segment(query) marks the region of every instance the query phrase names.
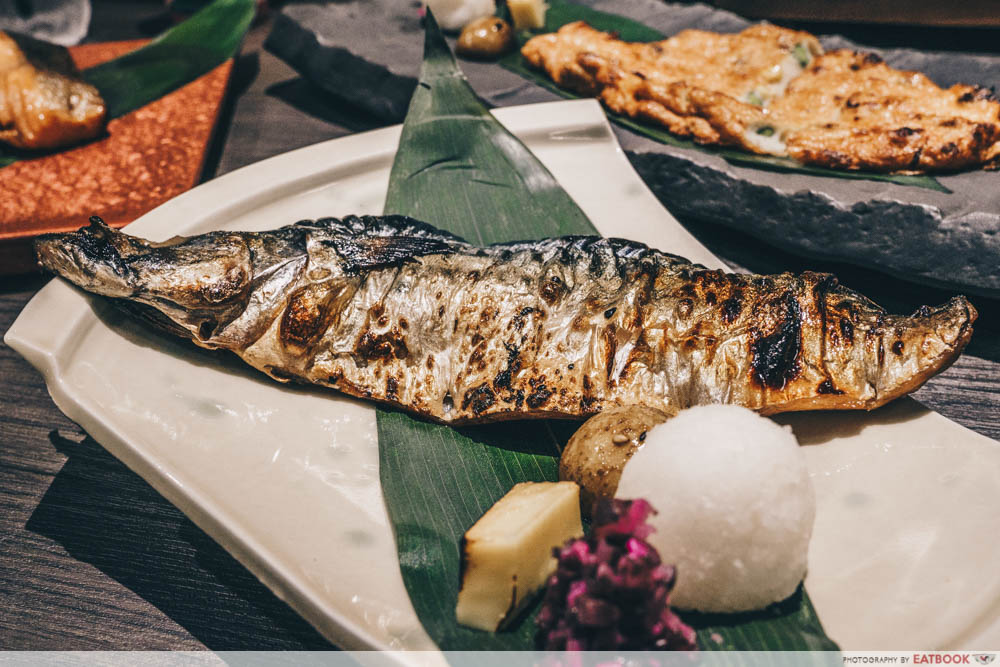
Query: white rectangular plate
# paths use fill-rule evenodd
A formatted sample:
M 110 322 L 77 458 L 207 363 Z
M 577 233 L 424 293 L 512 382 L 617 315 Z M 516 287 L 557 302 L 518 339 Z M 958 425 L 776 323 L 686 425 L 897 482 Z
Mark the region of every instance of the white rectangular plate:
M 415 616 L 403 585 L 380 489 L 374 408 L 329 391 L 300 389 L 274 383 L 235 359 L 162 338 L 124 319 L 111 307 L 57 279 L 37 293 L 5 336 L 5 341 L 40 370 L 58 407 L 190 517 L 332 641 L 347 649 L 434 649 Z M 817 490 L 818 508 L 807 587 L 829 635 L 847 650 L 977 648 L 1000 646 L 1000 569 L 996 568 L 995 536 L 1000 534 L 1000 446 L 905 399 L 874 413 L 800 414 L 778 419 L 792 425 L 803 444 Z M 215 230 L 268 230 L 305 218 L 381 212 L 400 129 L 395 127 L 330 141 L 265 160 L 202 185 L 147 214 L 127 228 L 129 233 L 157 241 Z M 619 148 L 597 103 L 586 100 L 500 109 L 494 114 L 535 152 L 605 236 L 627 237 L 716 268 L 723 264 L 690 236 L 647 190 Z

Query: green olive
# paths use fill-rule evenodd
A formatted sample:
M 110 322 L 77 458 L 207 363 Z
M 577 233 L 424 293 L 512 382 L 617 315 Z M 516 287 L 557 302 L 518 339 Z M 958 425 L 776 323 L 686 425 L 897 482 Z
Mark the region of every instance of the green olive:
M 470 58 L 487 59 L 499 57 L 513 45 L 513 33 L 507 22 L 500 18 L 491 16 L 482 18 L 470 23 L 463 28 L 457 41 L 457 54 Z

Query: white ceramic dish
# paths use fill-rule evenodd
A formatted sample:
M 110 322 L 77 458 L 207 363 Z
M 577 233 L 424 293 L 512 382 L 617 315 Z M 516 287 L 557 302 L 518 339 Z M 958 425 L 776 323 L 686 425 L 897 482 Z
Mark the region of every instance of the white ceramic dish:
M 381 498 L 373 407 L 334 394 L 277 385 L 237 361 L 155 336 L 121 318 L 113 308 L 55 280 L 30 301 L 4 339 L 43 373 L 55 403 L 71 418 L 190 517 L 332 641 L 347 649 L 434 649 L 415 616 L 400 577 L 393 540 Z M 1000 570 L 996 566 L 996 535 L 1000 534 L 1000 446 L 905 399 L 873 414 L 801 414 L 783 418 L 802 439 L 817 488 L 818 510 L 807 587 L 829 634 L 848 650 L 1000 647 Z M 202 185 L 140 218 L 127 231 L 154 240 L 218 229 L 266 230 L 306 217 L 380 212 L 400 128 L 395 127 L 326 142 L 263 161 Z M 632 238 L 711 266 L 722 265 L 662 208 L 629 166 L 596 102 L 572 101 L 497 110 L 496 115 L 536 153 L 605 235 Z

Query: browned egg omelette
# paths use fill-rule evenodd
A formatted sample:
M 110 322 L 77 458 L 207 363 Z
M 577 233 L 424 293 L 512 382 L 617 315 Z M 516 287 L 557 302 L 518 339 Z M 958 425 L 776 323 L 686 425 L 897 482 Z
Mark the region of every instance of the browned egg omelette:
M 803 163 L 843 169 L 857 169 L 909 173 L 977 167 L 996 168 L 1000 162 L 1000 101 L 987 88 L 958 84 L 943 90 L 923 74 L 892 69 L 875 54 L 841 50 L 825 53 L 814 35 L 766 24 L 753 25 L 736 35 L 686 29 L 670 39 L 648 43 L 627 43 L 578 21 L 562 27 L 558 32 L 531 38 L 521 51 L 529 63 L 543 70 L 561 87 L 598 97 L 609 110 L 664 126 L 672 132 L 704 144 L 736 146 L 755 153 L 791 157 Z

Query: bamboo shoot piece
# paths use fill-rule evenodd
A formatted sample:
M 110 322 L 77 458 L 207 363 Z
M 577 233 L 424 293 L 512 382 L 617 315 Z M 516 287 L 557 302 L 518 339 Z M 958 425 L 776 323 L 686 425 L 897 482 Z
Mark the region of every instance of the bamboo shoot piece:
M 545 27 L 545 17 L 548 6 L 543 0 L 508 0 L 507 5 L 516 29 L 540 29 Z
M 484 514 L 466 533 L 462 540 L 461 583 L 456 611 L 457 622 L 467 626 L 495 632 L 507 621 L 514 619 L 553 572 L 557 563 L 552 549 L 583 534 L 579 505 L 579 487 L 574 482 L 524 482 L 516 485 Z

